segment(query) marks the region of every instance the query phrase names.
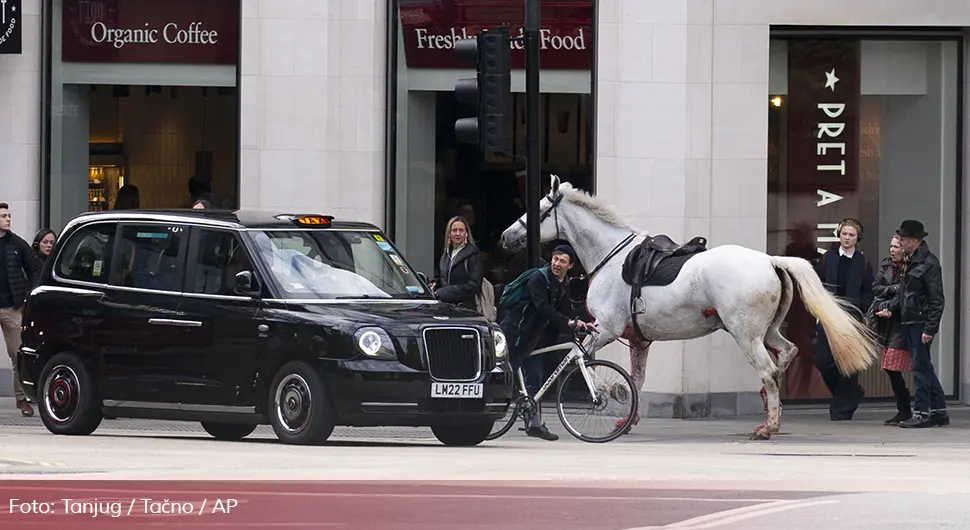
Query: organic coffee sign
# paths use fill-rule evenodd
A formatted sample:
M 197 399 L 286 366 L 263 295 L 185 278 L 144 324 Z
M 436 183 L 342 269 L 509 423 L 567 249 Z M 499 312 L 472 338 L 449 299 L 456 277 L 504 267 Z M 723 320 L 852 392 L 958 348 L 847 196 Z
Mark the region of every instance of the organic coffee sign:
M 238 63 L 238 48 L 239 0 L 166 0 L 162 2 L 149 2 L 142 0 L 64 0 L 62 32 L 63 37 L 62 61 L 70 62 L 234 64 Z
M 22 4 L 21 0 L 0 0 L 0 54 L 20 54 L 22 51 Z
M 409 68 L 469 68 L 457 62 L 454 52 L 455 42 L 462 39 L 473 38 L 483 30 L 508 24 L 512 38 L 523 37 L 524 0 L 443 0 L 436 2 L 421 0 L 400 0 L 400 13 L 407 64 Z M 593 0 L 541 0 L 540 42 L 540 61 L 542 69 L 570 69 L 585 70 L 591 68 L 593 48 Z M 515 40 L 510 44 L 513 69 L 525 68 L 525 48 L 523 40 Z

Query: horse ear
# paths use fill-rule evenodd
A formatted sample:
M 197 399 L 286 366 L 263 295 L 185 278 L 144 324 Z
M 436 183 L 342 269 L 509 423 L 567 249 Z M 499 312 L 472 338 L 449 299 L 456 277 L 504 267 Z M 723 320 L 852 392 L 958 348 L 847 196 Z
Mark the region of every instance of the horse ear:
M 555 191 L 558 190 L 561 184 L 560 179 L 558 176 L 554 174 L 550 176 L 551 184 L 550 182 L 551 191 Z

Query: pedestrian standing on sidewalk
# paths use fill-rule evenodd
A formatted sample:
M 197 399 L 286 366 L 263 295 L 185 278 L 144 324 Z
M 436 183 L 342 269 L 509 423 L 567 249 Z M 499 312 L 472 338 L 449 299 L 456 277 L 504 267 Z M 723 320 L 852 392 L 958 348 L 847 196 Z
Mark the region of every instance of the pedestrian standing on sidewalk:
M 883 259 L 872 289 L 875 298 L 868 315 L 870 327 L 879 334 L 882 340 L 882 362 L 881 367 L 887 374 L 897 402 L 897 414 L 883 423 L 886 425 L 896 425 L 911 418 L 911 396 L 902 373 L 911 371 L 911 355 L 905 329 L 900 318 L 900 279 L 905 272 L 906 263 L 898 234 L 892 238 L 889 250 L 889 256 Z
M 3 262 L 0 266 L 0 323 L 8 356 L 11 361 L 14 391 L 17 407 L 24 416 L 32 416 L 34 412 L 27 400 L 17 372 L 17 354 L 21 344 L 22 313 L 24 304 L 28 295 L 38 283 L 42 268 L 42 263 L 28 243 L 11 231 L 12 217 L 7 203 L 0 202 L 0 258 Z
M 945 305 L 941 265 L 938 259 L 930 250 L 924 239 L 928 234 L 919 220 L 904 220 L 896 232 L 905 253 L 908 257 L 908 263 L 901 280 L 900 297 L 900 311 L 901 321 L 905 328 L 912 360 L 912 369 L 915 383 L 914 412 L 910 419 L 899 424 L 904 428 L 917 428 L 949 425 L 949 417 L 946 410 L 945 395 L 932 363 L 931 354 L 932 341 L 938 332 Z
M 856 310 L 852 316 L 862 322 L 872 302 L 872 288 L 874 277 L 871 264 L 857 247 L 858 242 L 862 240 L 863 230 L 862 224 L 857 219 L 845 218 L 838 225 L 839 247 L 828 250 L 819 261 L 818 275 L 830 292 L 836 296 L 851 303 Z M 816 327 L 817 340 L 814 352 L 814 363 L 832 396 L 830 407 L 830 420 L 835 421 L 851 420 L 865 393 L 859 382 L 858 373 L 848 376 L 842 375 L 835 363 L 824 329 L 819 323 Z

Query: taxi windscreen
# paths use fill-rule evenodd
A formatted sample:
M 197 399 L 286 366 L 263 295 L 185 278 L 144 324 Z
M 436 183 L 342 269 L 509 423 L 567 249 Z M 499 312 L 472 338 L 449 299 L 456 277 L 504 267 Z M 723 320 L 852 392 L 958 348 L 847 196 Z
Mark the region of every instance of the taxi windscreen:
M 271 230 L 252 232 L 261 259 L 268 265 L 287 298 L 299 299 L 380 298 L 432 298 L 414 271 L 410 269 L 389 242 L 377 232 L 342 230 L 295 230 L 283 231 Z

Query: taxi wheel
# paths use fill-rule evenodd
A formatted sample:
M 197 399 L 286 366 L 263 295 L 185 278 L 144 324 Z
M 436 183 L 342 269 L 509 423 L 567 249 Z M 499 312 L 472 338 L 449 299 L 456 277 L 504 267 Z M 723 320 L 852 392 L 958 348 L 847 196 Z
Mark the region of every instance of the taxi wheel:
M 494 421 L 488 421 L 480 423 L 457 425 L 438 425 L 431 428 L 434 435 L 441 443 L 447 446 L 475 446 L 485 441 L 491 432 L 494 425 Z
M 53 356 L 46 364 L 42 370 L 38 381 L 39 385 L 37 398 L 41 420 L 49 431 L 55 434 L 70 435 L 88 435 L 94 432 L 102 422 L 101 403 L 94 386 L 94 381 L 87 366 L 74 354 L 65 352 Z
M 205 431 L 217 440 L 230 441 L 237 441 L 243 439 L 254 431 L 258 425 L 254 424 L 242 424 L 209 422 L 201 422 L 201 425 Z
M 325 384 L 315 370 L 305 361 L 291 361 L 283 366 L 278 372 L 271 385 L 267 410 L 272 427 L 281 441 L 288 444 L 305 445 L 315 445 L 324 443 L 331 435 L 335 427 L 336 419 Z

